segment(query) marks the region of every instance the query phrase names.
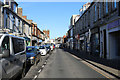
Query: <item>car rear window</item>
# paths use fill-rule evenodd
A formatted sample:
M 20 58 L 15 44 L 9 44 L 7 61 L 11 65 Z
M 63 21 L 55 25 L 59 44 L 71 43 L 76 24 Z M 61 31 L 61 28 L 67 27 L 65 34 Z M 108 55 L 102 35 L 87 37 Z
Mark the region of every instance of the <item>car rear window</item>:
M 45 49 L 45 47 L 43 46 L 38 47 L 41 49 Z
M 35 49 L 33 48 L 26 48 L 26 52 L 34 52 Z

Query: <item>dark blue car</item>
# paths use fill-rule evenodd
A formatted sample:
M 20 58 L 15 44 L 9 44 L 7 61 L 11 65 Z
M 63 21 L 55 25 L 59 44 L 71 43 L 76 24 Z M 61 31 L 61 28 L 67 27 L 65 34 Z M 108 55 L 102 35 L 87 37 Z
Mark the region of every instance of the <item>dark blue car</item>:
M 28 46 L 27 48 L 26 46 L 26 51 L 27 61 L 28 63 L 37 65 L 37 62 L 41 60 L 41 55 L 39 50 L 34 46 Z

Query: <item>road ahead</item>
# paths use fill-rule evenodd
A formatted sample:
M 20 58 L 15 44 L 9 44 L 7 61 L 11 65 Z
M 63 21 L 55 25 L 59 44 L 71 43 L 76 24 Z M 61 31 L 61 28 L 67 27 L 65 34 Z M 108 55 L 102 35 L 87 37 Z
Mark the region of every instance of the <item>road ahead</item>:
M 42 71 L 38 76 L 37 79 L 42 78 L 107 78 L 105 77 L 101 74 L 99 73 L 95 70 L 94 70 L 82 62 L 85 62 L 81 59 L 78 59 L 73 56 L 69 53 L 64 51 L 65 50 L 60 49 L 56 49 L 53 53 L 49 58 L 47 64 Z

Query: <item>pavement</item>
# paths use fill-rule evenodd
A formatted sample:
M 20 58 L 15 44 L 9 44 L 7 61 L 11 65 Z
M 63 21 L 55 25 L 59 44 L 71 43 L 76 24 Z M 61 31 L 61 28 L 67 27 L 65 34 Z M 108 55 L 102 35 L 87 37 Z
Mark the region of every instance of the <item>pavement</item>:
M 104 71 L 108 73 L 118 79 L 120 79 L 120 60 L 111 60 L 105 59 L 91 55 L 87 53 L 74 50 L 68 49 L 63 49 L 63 50 L 72 54 L 82 59 L 91 64 Z
M 115 78 L 113 76 L 106 73 L 100 69 L 90 64 L 84 60 L 72 54 L 66 50 L 60 49 L 56 49 L 54 52 L 49 58 L 45 67 L 44 68 L 36 78 L 35 76 L 35 80 L 43 79 L 47 79 L 45 80 L 50 79 L 52 80 L 57 79 L 81 79 L 79 80 L 83 79 L 90 80 L 88 79 L 95 80 L 111 80 L 111 78 Z

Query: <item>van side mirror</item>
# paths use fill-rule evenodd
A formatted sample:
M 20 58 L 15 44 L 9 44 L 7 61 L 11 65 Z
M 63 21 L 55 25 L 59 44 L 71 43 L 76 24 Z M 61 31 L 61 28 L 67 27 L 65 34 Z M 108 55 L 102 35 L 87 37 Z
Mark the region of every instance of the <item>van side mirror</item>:
M 3 50 L 2 53 L 2 57 L 5 58 L 6 58 L 10 56 L 10 50 L 6 49 L 7 50 Z

